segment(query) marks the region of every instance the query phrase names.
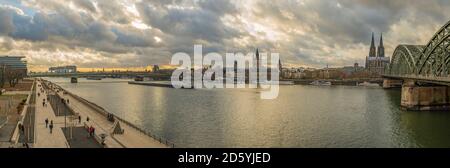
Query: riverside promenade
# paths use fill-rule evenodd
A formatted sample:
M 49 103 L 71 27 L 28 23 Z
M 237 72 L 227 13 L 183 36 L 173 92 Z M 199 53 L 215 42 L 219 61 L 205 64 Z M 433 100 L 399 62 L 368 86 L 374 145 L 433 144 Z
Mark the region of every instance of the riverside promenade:
M 36 131 L 34 148 L 88 148 L 93 147 L 122 148 L 161 148 L 174 147 L 153 138 L 142 132 L 135 127 L 116 118 L 114 122 L 108 120 L 105 114 L 85 100 L 73 94 L 69 93 L 53 83 L 49 83 L 50 87 L 43 81 L 37 80 L 37 87 L 36 92 L 44 91 L 37 97 L 36 106 Z M 46 99 L 49 94 L 53 94 L 58 96 L 66 101 L 66 104 L 76 115 L 57 115 L 60 109 L 52 109 L 52 107 Z M 49 123 L 52 119 L 54 124 L 53 132 L 51 134 L 48 126 L 46 129 L 45 119 L 49 119 Z M 95 128 L 95 136 L 89 136 L 86 128 L 91 126 Z M 118 134 L 113 131 L 117 129 L 123 130 L 123 132 Z M 46 106 L 42 105 L 45 100 L 48 105 Z M 104 136 L 104 145 L 100 144 Z M 77 120 L 79 115 L 82 121 Z M 89 116 L 89 121 L 86 120 Z

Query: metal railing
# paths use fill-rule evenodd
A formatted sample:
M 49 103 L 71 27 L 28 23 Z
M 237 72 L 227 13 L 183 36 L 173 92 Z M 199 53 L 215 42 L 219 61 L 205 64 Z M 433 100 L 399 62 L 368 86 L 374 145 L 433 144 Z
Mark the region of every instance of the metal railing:
M 151 133 L 152 132 L 146 131 L 123 119 L 114 115 L 116 119 L 117 119 L 133 128 L 146 135 L 151 137 L 156 140 L 165 145 L 172 148 L 175 148 L 175 144 L 167 139 L 164 138 Z

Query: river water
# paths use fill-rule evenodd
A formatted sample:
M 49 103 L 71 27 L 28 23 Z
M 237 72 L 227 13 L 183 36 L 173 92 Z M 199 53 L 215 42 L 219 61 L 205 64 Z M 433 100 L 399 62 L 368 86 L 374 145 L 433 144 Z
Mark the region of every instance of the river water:
M 177 89 L 147 86 L 132 85 L 121 79 L 104 79 L 100 81 L 93 81 L 79 78 L 79 83 L 71 84 L 69 78 L 46 78 L 74 93 L 103 107 L 110 112 L 154 134 L 168 139 L 178 147 L 306 147 L 450 147 L 450 112 L 409 112 L 400 110 L 400 90 L 386 90 L 379 88 L 370 88 L 346 86 L 338 86 L 324 87 L 295 85 L 289 86 L 280 86 L 279 98 L 272 100 L 260 100 L 260 92 L 255 89 L 228 89 L 206 90 Z

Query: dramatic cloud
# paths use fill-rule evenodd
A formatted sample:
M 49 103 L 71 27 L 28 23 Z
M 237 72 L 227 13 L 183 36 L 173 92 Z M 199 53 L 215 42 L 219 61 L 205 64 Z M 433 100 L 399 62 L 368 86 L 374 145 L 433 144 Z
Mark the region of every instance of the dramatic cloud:
M 93 2 L 90 0 L 75 0 L 72 2 L 81 8 L 86 10 L 90 12 L 96 13 L 96 7 L 95 7 Z
M 67 1 L 53 0 L 0 0 L 0 55 L 26 55 L 32 71 L 50 66 L 72 64 L 87 68 L 108 67 L 142 67 L 154 64 L 168 64 L 173 53 L 182 51 L 192 53 L 194 44 L 204 44 L 204 52 L 250 52 L 258 48 L 264 51 L 279 52 L 285 66 L 307 66 L 314 67 L 351 65 L 356 61 L 363 65 L 370 43 L 370 36 L 373 31 L 378 37 L 383 33 L 387 56 L 391 55 L 396 45 L 403 43 L 418 44 L 425 44 L 437 29 L 450 20 L 450 0 L 432 0 L 428 1 L 418 0 L 401 1 L 383 0 L 290 0 L 271 1 L 259 0 L 116 0 L 71 0 Z

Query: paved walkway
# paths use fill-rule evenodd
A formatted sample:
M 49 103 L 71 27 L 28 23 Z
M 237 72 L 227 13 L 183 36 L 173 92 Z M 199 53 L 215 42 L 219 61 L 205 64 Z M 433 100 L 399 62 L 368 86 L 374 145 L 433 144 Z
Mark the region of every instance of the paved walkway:
M 62 95 L 60 91 L 60 96 L 67 100 L 68 98 L 69 100 L 69 107 L 71 107 L 77 114 L 81 116 L 82 120 L 81 124 L 83 127 L 86 123 L 86 126 L 91 126 L 95 128 L 95 133 L 97 136 L 101 134 L 105 134 L 109 135 L 109 128 L 112 128 L 112 124 L 110 124 L 110 122 L 106 120 L 106 118 L 95 112 L 94 112 L 83 104 L 70 96 L 66 95 Z M 114 139 L 109 136 L 105 138 L 105 143 L 108 147 L 113 148 L 120 148 L 124 147 L 118 142 Z M 89 117 L 89 121 L 87 121 L 87 116 Z
M 103 144 L 102 146 L 94 137 L 88 136 L 88 130 L 83 127 L 75 127 L 71 128 L 67 128 L 69 129 L 67 131 L 66 132 L 64 127 L 63 129 L 63 133 L 64 131 L 65 136 L 68 140 L 68 142 L 71 148 L 103 148 Z
M 41 93 L 40 96 L 37 96 L 36 99 L 35 129 L 36 133 L 35 134 L 36 143 L 35 141 L 34 147 L 39 148 L 67 148 L 68 144 L 64 135 L 61 128 L 64 127 L 64 117 L 56 117 L 50 105 L 43 107 L 42 105 L 43 99 L 46 99 L 46 94 Z M 45 119 L 49 119 L 49 124 L 51 120 L 53 120 L 54 126 L 52 134 L 50 134 L 49 128 L 46 128 Z M 36 91 L 39 92 L 42 87 L 38 87 L 42 83 L 38 82 Z

